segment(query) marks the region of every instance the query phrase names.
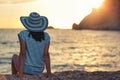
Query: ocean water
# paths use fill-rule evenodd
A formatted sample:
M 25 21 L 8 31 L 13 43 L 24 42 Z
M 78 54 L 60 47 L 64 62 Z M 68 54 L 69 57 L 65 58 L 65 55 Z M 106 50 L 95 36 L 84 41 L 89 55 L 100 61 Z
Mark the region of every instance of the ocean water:
M 51 64 L 52 72 L 55 72 L 71 70 L 90 71 L 115 71 L 120 70 L 120 31 L 106 31 L 88 30 L 67 30 L 53 29 L 49 29 L 45 31 L 50 34 L 51 38 L 51 43 L 49 53 L 50 51 L 51 59 Z M 7 74 L 11 73 L 11 58 L 14 53 L 19 54 L 19 43 L 17 35 L 17 33 L 21 31 L 22 30 L 12 29 L 1 29 L 0 32 L 0 73 L 4 73 Z

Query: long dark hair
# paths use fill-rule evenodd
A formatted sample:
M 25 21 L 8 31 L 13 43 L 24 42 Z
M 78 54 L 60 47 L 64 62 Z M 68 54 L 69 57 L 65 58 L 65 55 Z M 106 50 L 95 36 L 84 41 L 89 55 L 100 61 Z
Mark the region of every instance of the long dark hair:
M 29 38 L 32 34 L 32 38 L 36 40 L 36 41 L 40 41 L 41 42 L 43 40 L 45 40 L 44 33 L 45 32 L 31 32 L 30 30 L 29 34 Z

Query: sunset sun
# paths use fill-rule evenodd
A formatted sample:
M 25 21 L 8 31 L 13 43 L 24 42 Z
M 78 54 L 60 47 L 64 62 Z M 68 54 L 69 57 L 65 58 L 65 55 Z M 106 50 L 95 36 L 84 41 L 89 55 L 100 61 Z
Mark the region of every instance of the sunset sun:
M 96 8 L 100 7 L 104 0 L 88 0 L 92 3 L 90 4 L 93 4 L 93 7 Z

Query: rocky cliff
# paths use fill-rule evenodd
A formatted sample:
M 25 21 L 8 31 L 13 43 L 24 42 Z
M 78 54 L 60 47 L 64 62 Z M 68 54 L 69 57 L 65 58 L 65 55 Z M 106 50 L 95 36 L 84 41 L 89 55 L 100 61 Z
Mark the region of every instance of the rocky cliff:
M 88 15 L 78 24 L 74 23 L 72 27 L 72 29 L 78 30 L 85 29 L 93 29 L 97 30 L 95 29 L 100 30 L 120 30 L 120 0 L 105 0 L 101 7 L 97 9 L 93 9 L 93 11 Z

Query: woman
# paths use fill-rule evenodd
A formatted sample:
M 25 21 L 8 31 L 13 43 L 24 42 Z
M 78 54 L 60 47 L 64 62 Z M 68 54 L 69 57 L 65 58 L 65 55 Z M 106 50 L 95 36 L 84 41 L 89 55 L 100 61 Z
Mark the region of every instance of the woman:
M 21 79 L 23 75 L 23 74 L 34 75 L 41 75 L 42 71 L 43 73 L 44 67 L 44 65 L 45 63 L 46 67 L 48 77 L 52 76 L 51 75 L 50 60 L 49 52 L 50 38 L 49 34 L 43 31 L 48 27 L 48 20 L 45 16 L 41 16 L 37 13 L 36 12 L 32 12 L 28 17 L 24 16 L 20 17 L 20 19 L 22 23 L 27 30 L 25 30 L 21 31 L 18 35 L 20 43 L 20 52 L 19 57 L 15 54 L 14 56 L 13 54 L 12 65 L 12 74 L 17 74 Z

